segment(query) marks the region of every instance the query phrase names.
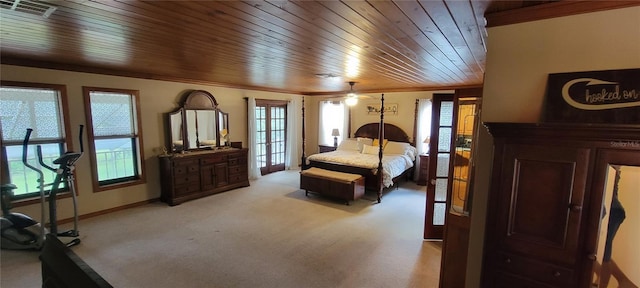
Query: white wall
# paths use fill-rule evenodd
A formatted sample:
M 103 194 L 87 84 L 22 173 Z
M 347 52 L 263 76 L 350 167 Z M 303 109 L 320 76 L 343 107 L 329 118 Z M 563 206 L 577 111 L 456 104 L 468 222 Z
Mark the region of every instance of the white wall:
M 73 135 L 69 138 L 77 142 L 78 133 L 74 127 L 85 122 L 82 86 L 139 90 L 140 103 L 146 174 L 146 184 L 94 193 L 92 186 L 89 157 L 82 157 L 76 167 L 77 189 L 79 193 L 78 206 L 80 215 L 92 213 L 158 198 L 160 194 L 159 164 L 156 156 L 162 153 L 162 147 L 166 145 L 164 119 L 167 113 L 179 107 L 183 94 L 189 90 L 205 90 L 213 94 L 222 110 L 229 113 L 230 141 L 243 141 L 243 147 L 247 147 L 247 105 L 244 97 L 253 96 L 260 99 L 277 99 L 281 100 L 300 99 L 300 95 L 244 90 L 212 86 L 93 74 L 5 65 L 0 65 L 0 76 L 2 80 L 66 85 L 69 103 L 69 117 Z M 72 202 L 67 198 L 58 202 L 58 218 L 63 219 L 72 217 Z M 40 212 L 37 204 L 15 208 L 14 210 L 39 218 Z M 75 142 L 73 147 L 78 147 L 79 143 Z M 296 123 L 301 123 L 301 119 L 297 119 Z
M 483 93 L 482 122 L 538 122 L 540 118 L 548 74 L 553 73 L 634 68 L 640 68 L 640 6 L 571 16 L 489 28 L 488 33 L 486 70 Z M 467 272 L 467 287 L 479 287 L 488 190 L 491 165 L 492 139 L 484 130 L 479 139 L 477 170 L 479 174 L 476 178 Z

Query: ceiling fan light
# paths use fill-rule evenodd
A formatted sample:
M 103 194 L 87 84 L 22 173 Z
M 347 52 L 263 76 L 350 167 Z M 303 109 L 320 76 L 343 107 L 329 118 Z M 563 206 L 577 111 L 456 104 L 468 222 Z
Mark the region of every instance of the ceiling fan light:
M 357 97 L 347 97 L 345 100 L 346 105 L 351 106 L 352 106 L 356 105 L 358 101 Z

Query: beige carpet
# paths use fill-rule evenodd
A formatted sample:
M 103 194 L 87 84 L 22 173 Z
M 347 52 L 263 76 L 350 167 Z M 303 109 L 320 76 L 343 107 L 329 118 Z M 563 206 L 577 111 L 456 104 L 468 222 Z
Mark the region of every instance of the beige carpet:
M 441 246 L 439 242 L 426 242 L 422 240 L 425 199 L 424 187 L 411 182 L 402 182 L 400 188 L 385 192 L 381 205 L 374 202 L 375 195 L 367 195 L 349 206 L 315 195 L 305 196 L 304 191 L 299 189 L 299 175 L 297 171 L 286 171 L 273 174 L 252 182 L 250 187 L 238 189 L 170 207 L 163 203 L 155 203 L 80 221 L 81 244 L 71 249 L 115 287 L 438 287 Z M 1 255 L 0 287 L 41 287 L 38 252 L 2 250 Z

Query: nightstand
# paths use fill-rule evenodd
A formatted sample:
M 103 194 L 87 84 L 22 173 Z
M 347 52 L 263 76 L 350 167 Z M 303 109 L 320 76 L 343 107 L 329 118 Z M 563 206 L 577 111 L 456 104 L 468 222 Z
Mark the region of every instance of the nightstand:
M 319 153 L 323 153 L 328 152 L 335 151 L 337 147 L 333 146 L 323 145 L 319 145 Z
M 419 169 L 419 176 L 417 181 L 416 182 L 418 185 L 425 186 L 427 185 L 428 176 L 429 160 L 429 155 L 425 154 L 420 154 L 422 155 L 419 155 L 420 162 Z

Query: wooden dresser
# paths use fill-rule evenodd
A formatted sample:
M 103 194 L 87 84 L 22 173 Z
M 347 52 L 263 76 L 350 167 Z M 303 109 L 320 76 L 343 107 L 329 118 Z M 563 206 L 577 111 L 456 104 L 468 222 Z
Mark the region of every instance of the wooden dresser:
M 159 156 L 161 179 L 161 200 L 173 206 L 186 201 L 222 192 L 241 187 L 249 186 L 248 173 L 248 149 L 226 148 L 225 149 L 215 150 L 196 151 L 183 154 L 163 155 Z

